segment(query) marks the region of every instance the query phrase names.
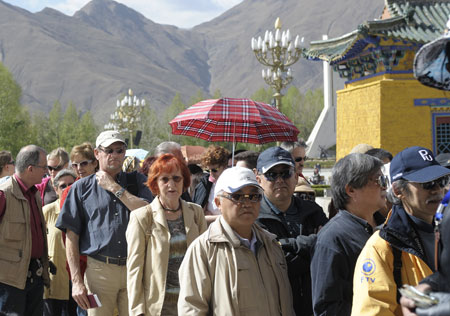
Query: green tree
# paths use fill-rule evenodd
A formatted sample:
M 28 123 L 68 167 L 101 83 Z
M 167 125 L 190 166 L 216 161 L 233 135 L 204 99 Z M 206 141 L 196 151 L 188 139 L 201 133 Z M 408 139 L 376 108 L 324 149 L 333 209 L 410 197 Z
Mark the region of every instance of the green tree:
M 9 71 L 0 62 L 0 145 L 0 149 L 9 150 L 15 155 L 17 154 L 21 147 L 34 141 L 30 126 L 30 117 L 28 111 L 22 107 L 20 103 L 21 93 L 21 88 L 15 81 Z

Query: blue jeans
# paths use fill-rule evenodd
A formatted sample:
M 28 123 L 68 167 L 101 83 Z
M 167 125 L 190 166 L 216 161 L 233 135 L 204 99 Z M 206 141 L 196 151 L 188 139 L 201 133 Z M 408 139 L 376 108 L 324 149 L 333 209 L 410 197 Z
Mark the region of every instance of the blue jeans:
M 19 289 L 0 282 L 0 314 L 24 316 L 43 316 L 43 297 L 44 287 L 42 277 L 38 277 L 34 275 L 32 278 L 27 278 L 25 289 Z

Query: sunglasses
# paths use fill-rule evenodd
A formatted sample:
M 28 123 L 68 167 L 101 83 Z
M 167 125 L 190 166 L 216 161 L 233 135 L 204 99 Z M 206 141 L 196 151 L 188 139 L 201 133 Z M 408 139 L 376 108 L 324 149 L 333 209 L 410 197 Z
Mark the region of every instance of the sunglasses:
M 92 162 L 92 160 L 87 160 L 83 161 L 79 163 L 74 163 L 73 161 L 72 166 L 72 168 L 75 169 L 82 167 L 83 168 L 87 166 L 88 164 Z
M 298 157 L 294 158 L 294 161 L 297 162 L 305 161 L 309 158 L 306 156 L 304 157 Z
M 254 203 L 260 202 L 262 199 L 262 194 L 258 193 L 254 194 L 244 194 L 235 193 L 231 194 L 225 194 L 219 195 L 235 203 L 243 203 L 247 201 Z
M 449 177 L 446 176 L 429 182 L 423 183 L 421 183 L 422 188 L 426 190 L 430 190 L 434 188 L 438 184 L 440 188 L 444 188 L 449 182 Z
M 387 187 L 389 184 L 389 179 L 388 177 L 384 175 L 380 175 L 375 181 L 381 188 L 387 188 Z
M 294 195 L 300 198 L 300 199 L 312 201 L 315 201 L 315 194 L 313 193 L 306 193 L 298 192 L 294 192 Z
M 276 181 L 277 178 L 280 177 L 284 180 L 288 179 L 294 175 L 294 170 L 292 169 L 288 169 L 280 172 L 267 171 L 269 172 L 264 173 L 265 178 L 269 181 L 273 182 Z
M 176 183 L 178 183 L 183 180 L 183 177 L 181 176 L 175 176 L 171 177 L 162 177 L 158 179 L 165 184 L 167 184 L 171 179 Z
M 206 172 L 209 173 L 217 173 L 218 171 L 218 169 L 213 169 L 215 168 L 211 169 L 207 169 Z
M 125 152 L 125 148 L 113 149 L 107 147 L 105 148 L 101 146 L 99 146 L 98 149 L 102 151 L 108 155 L 110 155 L 114 153 L 119 154 L 123 154 Z
M 50 166 L 47 166 L 47 167 L 50 172 L 53 171 L 59 171 L 64 167 L 62 166 L 58 166 L 54 167 Z
M 60 190 L 67 188 L 67 187 L 72 185 L 73 183 L 74 182 L 67 184 L 62 184 L 58 186 Z

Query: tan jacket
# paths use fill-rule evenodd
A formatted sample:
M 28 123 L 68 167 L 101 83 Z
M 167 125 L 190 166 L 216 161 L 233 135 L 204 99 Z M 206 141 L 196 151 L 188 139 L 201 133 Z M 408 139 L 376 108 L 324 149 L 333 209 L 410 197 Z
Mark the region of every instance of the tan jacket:
M 164 300 L 170 248 L 170 234 L 164 212 L 157 196 L 151 204 L 131 212 L 130 219 L 126 232 L 126 236 L 128 247 L 127 270 L 127 284 L 129 303 L 129 315 L 160 315 Z M 182 201 L 182 210 L 186 233 L 186 239 L 188 247 L 192 241 L 207 229 L 207 225 L 202 208 L 196 204 Z
M 24 289 L 26 284 L 28 270 L 31 258 L 31 244 L 30 209 L 28 201 L 24 196 L 17 181 L 14 176 L 0 185 L 0 190 L 5 193 L 6 201 L 6 210 L 0 223 L 0 282 L 20 289 Z M 44 238 L 44 254 L 41 259 L 44 268 L 43 275 L 44 285 L 49 286 L 48 259 L 48 254 L 46 237 L 46 228 L 41 206 L 42 204 L 38 190 L 35 195 L 41 219 L 41 227 Z
M 257 241 L 257 253 L 256 257 L 249 248 L 245 247 L 225 220 L 221 216 L 212 223 L 207 231 L 191 244 L 179 269 L 180 287 L 180 293 L 178 303 L 178 315 L 188 315 L 247 316 L 278 315 L 289 316 L 294 315 L 293 304 L 290 284 L 288 279 L 287 268 L 283 252 L 277 241 L 276 236 L 262 229 L 257 225 L 253 224 L 253 230 L 256 234 Z
M 60 201 L 59 199 L 43 207 L 43 212 L 47 227 L 47 238 L 49 255 L 49 259 L 54 263 L 57 268 L 57 272 L 56 275 L 50 275 L 51 284 L 49 288 L 44 289 L 44 299 L 48 299 L 69 300 L 69 276 L 66 267 L 66 250 L 62 238 L 62 231 L 55 227 L 56 221 L 60 212 Z

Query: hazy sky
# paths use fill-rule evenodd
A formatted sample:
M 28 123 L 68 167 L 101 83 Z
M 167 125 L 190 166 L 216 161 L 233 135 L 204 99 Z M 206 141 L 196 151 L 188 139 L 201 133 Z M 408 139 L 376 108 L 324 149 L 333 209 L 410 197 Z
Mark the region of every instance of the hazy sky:
M 212 19 L 237 4 L 244 0 L 115 0 L 139 12 L 151 20 L 157 23 L 174 25 L 184 28 L 189 28 Z M 46 7 L 51 7 L 67 15 L 72 15 L 91 0 L 4 0 L 4 1 L 32 12 L 36 12 L 41 10 Z

